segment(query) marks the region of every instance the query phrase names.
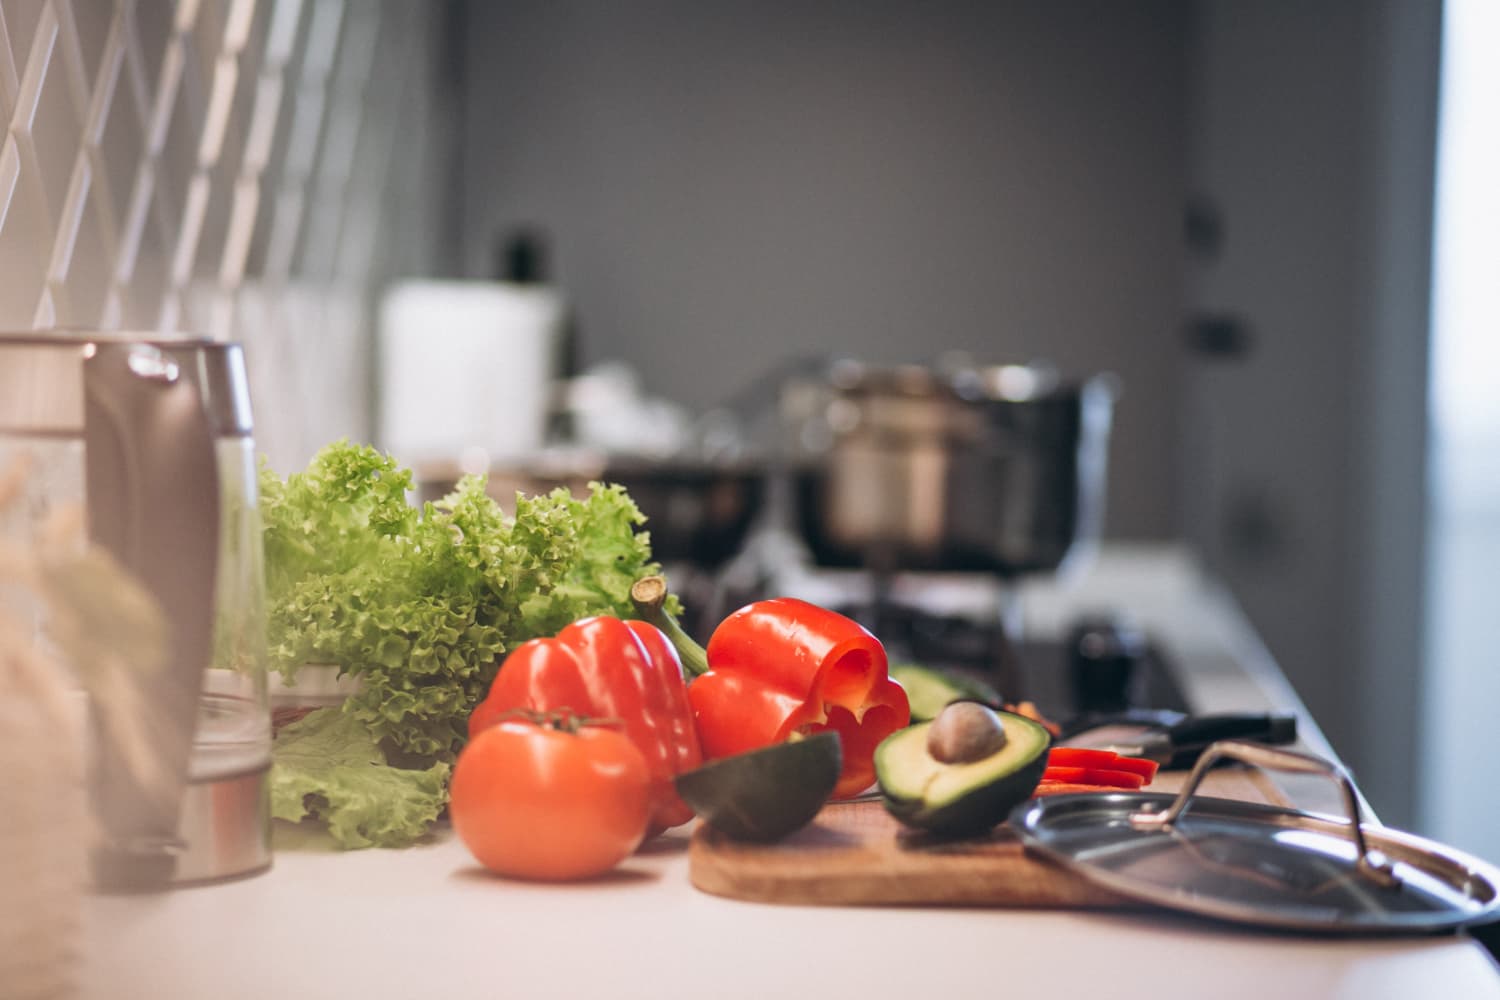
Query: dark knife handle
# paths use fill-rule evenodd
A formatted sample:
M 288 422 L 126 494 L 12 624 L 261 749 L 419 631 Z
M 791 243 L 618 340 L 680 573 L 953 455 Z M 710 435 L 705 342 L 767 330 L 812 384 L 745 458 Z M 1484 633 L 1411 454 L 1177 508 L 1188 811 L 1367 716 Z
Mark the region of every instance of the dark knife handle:
M 1282 744 L 1294 742 L 1297 737 L 1296 715 L 1287 714 L 1257 713 L 1225 713 L 1190 716 L 1180 722 L 1165 729 L 1165 734 L 1175 747 L 1204 746 L 1222 739 L 1244 739 L 1270 744 Z
M 1205 749 L 1219 740 L 1238 739 L 1268 744 L 1283 744 L 1295 742 L 1297 735 L 1295 715 L 1285 714 L 1255 713 L 1228 713 L 1215 715 L 1192 716 L 1162 731 L 1171 747 L 1171 754 L 1161 766 L 1165 770 L 1180 770 L 1192 767 Z

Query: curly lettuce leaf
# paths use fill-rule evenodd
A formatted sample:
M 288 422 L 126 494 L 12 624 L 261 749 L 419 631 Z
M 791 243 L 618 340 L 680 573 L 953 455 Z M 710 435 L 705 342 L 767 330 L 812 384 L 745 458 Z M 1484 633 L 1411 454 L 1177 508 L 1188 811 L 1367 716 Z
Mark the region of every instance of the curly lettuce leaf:
M 412 474 L 376 449 L 341 440 L 320 450 L 306 469 L 282 480 L 264 464 L 259 471 L 261 515 L 265 537 L 267 588 L 274 594 L 309 576 L 336 576 L 360 568 L 372 557 L 389 558 L 400 553 L 399 540 L 410 534 L 419 514 L 405 498 L 413 487 Z
M 278 735 L 270 782 L 272 813 L 276 818 L 296 822 L 310 816 L 325 823 L 336 842 L 344 848 L 405 846 L 423 837 L 446 805 L 449 764 L 441 761 L 419 770 L 391 767 L 367 727 L 354 717 L 336 708 L 322 708 L 283 728 Z
M 635 529 L 646 520 L 622 486 L 593 483 L 588 498 L 580 500 L 563 487 L 538 497 L 518 496 L 510 546 L 492 579 L 493 586 L 507 590 L 514 599 L 512 630 L 529 635 L 551 635 L 576 619 L 595 614 L 634 615 L 628 592 L 634 580 L 655 570 L 647 533 Z
M 263 464 L 259 479 L 267 596 L 269 601 L 268 641 L 271 666 L 290 681 L 302 663 L 315 662 L 347 666 L 348 631 L 368 609 L 391 606 L 406 601 L 409 587 L 401 581 L 401 562 L 410 555 L 410 537 L 419 516 L 405 495 L 412 487 L 412 474 L 375 449 L 341 440 L 322 449 L 305 470 L 281 479 Z

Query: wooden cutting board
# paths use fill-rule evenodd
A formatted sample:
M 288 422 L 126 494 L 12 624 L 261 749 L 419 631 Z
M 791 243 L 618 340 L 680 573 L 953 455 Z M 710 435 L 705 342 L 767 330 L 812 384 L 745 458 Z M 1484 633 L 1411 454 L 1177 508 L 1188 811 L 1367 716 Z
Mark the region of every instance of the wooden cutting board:
M 688 847 L 691 884 L 707 893 L 741 900 L 802 905 L 940 905 L 1030 908 L 1125 908 L 1140 905 L 1095 886 L 1070 871 L 1027 854 L 1015 836 L 1003 825 L 985 839 L 938 841 L 901 826 L 877 800 L 828 804 L 811 825 L 774 844 L 739 843 L 700 823 Z M 1247 800 L 1284 806 L 1288 803 L 1261 771 L 1228 767 L 1210 772 L 1197 794 Z M 1163 773 L 1150 785 L 1149 791 L 1176 792 L 1184 775 Z

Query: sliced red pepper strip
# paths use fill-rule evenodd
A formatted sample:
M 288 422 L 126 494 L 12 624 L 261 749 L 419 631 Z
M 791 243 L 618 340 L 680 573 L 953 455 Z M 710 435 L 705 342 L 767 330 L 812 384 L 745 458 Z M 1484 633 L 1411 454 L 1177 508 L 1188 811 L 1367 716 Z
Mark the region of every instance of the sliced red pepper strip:
M 1033 792 L 1033 797 L 1058 794 L 1119 792 L 1123 789 L 1110 786 L 1042 780 Z
M 1049 765 L 1044 771 L 1042 781 L 1053 780 L 1081 784 L 1090 784 L 1129 789 L 1139 789 L 1145 782 L 1143 776 L 1128 771 L 1103 768 L 1067 766 L 1054 767 Z
M 653 813 L 648 836 L 690 820 L 695 813 L 677 795 L 673 783 L 676 774 L 698 767 L 703 758 L 687 697 L 682 667 L 674 648 L 657 628 L 648 623 L 601 616 L 583 619 L 566 626 L 553 638 L 533 639 L 517 647 L 506 657 L 487 695 L 469 717 L 469 738 L 516 710 L 555 712 L 564 710 L 595 721 L 615 720 L 646 759 L 652 778 Z
M 1061 746 L 1054 746 L 1048 750 L 1048 766 L 1076 766 L 1080 767 L 1108 765 L 1119 756 L 1115 751 L 1103 749 Z
M 835 729 L 841 737 L 843 768 L 832 797 L 845 798 L 862 792 L 874 782 L 873 752 L 883 738 L 910 723 L 909 703 L 904 689 L 889 677 L 885 649 L 875 637 L 851 618 L 796 598 L 777 598 L 752 603 L 731 614 L 716 628 L 707 645 L 708 672 L 696 678 L 687 689 L 704 752 L 710 758 L 728 756 L 786 740 L 793 734 Z
M 1124 756 L 1106 749 L 1071 747 L 1050 748 L 1047 766 L 1098 767 L 1129 771 L 1141 775 L 1145 784 L 1154 779 L 1159 766 L 1157 762 L 1141 757 Z
M 1159 764 L 1155 761 L 1147 758 L 1120 755 L 1108 765 L 1110 769 L 1129 772 L 1139 775 L 1144 779 L 1143 784 L 1152 782 L 1159 768 Z

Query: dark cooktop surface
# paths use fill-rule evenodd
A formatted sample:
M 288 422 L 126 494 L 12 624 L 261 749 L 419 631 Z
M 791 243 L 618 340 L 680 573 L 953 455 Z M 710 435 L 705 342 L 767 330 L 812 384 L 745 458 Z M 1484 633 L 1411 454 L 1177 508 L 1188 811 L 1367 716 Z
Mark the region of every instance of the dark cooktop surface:
M 1075 668 L 1080 657 L 1072 631 L 1067 639 L 1010 638 L 998 624 L 981 624 L 962 617 L 946 617 L 909 609 L 886 607 L 877 613 L 865 608 L 840 609 L 865 625 L 881 638 L 891 663 L 914 663 L 971 676 L 995 687 L 1007 702 L 1032 701 L 1044 715 L 1064 723 L 1087 709 L 1098 710 L 1099 689 Z M 1140 636 L 1128 655 L 1109 669 L 1123 670 L 1129 681 L 1120 683 L 1118 702 L 1107 707 L 1114 709 L 1160 709 L 1188 712 L 1188 706 L 1175 676 L 1176 669 L 1149 635 Z
M 1017 648 L 1022 689 L 1044 714 L 1059 720 L 1071 718 L 1082 709 L 1071 669 L 1071 651 L 1066 643 L 1059 641 L 1023 641 Z M 1124 707 L 1188 711 L 1188 705 L 1175 679 L 1173 667 L 1155 644 L 1148 639 L 1133 664 L 1134 685 Z

